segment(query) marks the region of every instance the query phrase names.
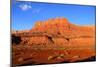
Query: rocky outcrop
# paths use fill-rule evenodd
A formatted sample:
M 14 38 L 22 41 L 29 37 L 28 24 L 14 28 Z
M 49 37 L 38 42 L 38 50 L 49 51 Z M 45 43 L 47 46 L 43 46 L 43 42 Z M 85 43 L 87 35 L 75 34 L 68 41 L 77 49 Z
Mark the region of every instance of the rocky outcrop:
M 13 55 L 13 64 L 15 65 L 32 64 L 44 64 L 53 63 L 66 62 L 70 62 L 81 61 L 89 58 L 95 56 L 95 26 L 80 26 L 73 24 L 72 24 L 65 18 L 57 18 L 53 19 L 50 19 L 46 21 L 42 21 L 36 22 L 35 26 L 30 30 L 26 31 L 28 32 L 23 31 L 19 31 L 12 33 Z

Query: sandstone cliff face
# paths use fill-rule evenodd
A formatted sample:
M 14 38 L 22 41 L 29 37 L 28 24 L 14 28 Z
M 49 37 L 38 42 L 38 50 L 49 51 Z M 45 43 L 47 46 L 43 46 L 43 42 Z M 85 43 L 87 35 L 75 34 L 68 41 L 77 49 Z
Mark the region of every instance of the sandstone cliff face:
M 13 51 L 13 60 L 15 65 L 27 64 L 28 63 L 32 62 L 32 64 L 50 63 L 57 63 L 66 61 L 69 62 L 73 62 L 83 60 L 89 58 L 93 56 L 95 56 L 95 26 L 80 26 L 73 24 L 72 24 L 65 18 L 57 18 L 53 19 L 50 19 L 46 21 L 42 21 L 36 22 L 35 26 L 30 30 L 26 31 L 28 32 L 23 31 L 19 31 L 12 33 L 12 37 Z M 28 58 L 32 58 L 28 60 L 24 60 Z M 17 53 L 18 55 L 15 54 Z
M 78 36 L 96 36 L 94 35 L 95 33 L 95 27 L 91 27 L 87 26 L 88 27 L 84 26 L 80 26 L 72 24 L 65 18 L 55 18 L 57 19 L 52 19 L 42 22 L 36 22 L 36 26 L 32 28 L 31 32 L 38 32 L 38 31 L 43 33 L 47 32 L 49 34 L 55 35 L 59 35 L 59 34 L 63 36 L 70 36 L 68 37 L 75 36 L 73 37 Z

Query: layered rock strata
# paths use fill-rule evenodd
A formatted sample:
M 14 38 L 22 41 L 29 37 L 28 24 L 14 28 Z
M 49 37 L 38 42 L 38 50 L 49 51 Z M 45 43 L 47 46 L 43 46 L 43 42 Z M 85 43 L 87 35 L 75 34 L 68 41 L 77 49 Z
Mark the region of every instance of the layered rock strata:
M 42 21 L 36 22 L 35 26 L 30 30 L 26 31 L 17 31 L 12 33 L 12 55 L 13 65 L 17 65 L 38 64 L 47 64 L 52 63 L 69 62 L 73 62 L 80 61 L 93 57 L 95 57 L 96 54 L 95 49 L 95 44 L 96 46 L 95 39 L 95 26 L 81 26 L 70 23 L 66 18 L 57 18 L 53 19 L 50 19 L 46 21 Z

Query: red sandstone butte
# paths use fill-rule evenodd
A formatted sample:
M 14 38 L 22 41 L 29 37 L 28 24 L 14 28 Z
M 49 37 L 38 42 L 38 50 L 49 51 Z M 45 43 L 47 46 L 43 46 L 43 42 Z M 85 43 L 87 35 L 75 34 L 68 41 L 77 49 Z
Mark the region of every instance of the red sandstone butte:
M 82 61 L 96 56 L 95 45 L 96 45 L 95 40 L 95 26 L 81 26 L 70 23 L 66 18 L 53 18 L 55 19 L 50 19 L 46 21 L 40 21 L 36 22 L 35 26 L 30 30 L 16 31 L 12 32 L 12 55 L 13 65 L 17 65 L 38 64 L 47 64 L 52 63 L 69 62 L 73 62 Z

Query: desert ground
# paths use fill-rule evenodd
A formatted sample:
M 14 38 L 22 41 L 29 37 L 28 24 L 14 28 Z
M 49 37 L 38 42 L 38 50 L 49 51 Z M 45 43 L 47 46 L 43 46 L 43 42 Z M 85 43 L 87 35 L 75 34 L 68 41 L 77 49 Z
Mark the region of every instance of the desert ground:
M 96 53 L 95 33 L 95 26 L 81 26 L 76 24 L 72 24 L 72 23 L 67 20 L 69 19 L 64 18 L 60 17 L 62 18 L 55 18 L 49 19 L 45 21 L 37 21 L 35 25 L 29 30 L 16 31 L 12 31 L 11 35 L 12 37 L 12 61 L 13 65 L 28 65 L 45 64 L 62 63 L 64 62 L 65 63 L 79 62 L 84 61 L 95 61 Z

